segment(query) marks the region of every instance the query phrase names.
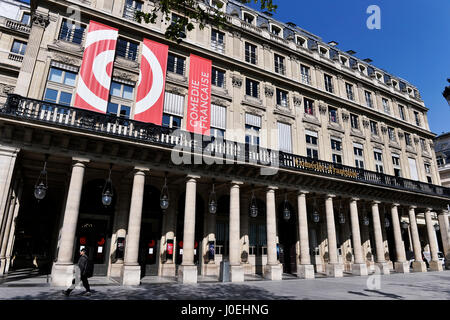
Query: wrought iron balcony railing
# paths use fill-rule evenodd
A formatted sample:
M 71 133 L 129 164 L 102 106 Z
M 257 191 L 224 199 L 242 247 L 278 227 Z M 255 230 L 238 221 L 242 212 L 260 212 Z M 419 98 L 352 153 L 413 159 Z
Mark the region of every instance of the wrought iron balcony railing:
M 195 136 L 189 132 L 181 131 L 111 115 L 98 113 L 90 111 L 23 97 L 10 93 L 6 102 L 0 109 L 0 118 L 12 118 L 72 129 L 76 129 L 109 136 L 114 136 L 129 140 L 172 148 L 178 147 L 180 151 L 211 156 L 223 161 L 223 163 L 236 162 L 260 165 L 266 167 L 286 169 L 302 172 L 314 173 L 319 175 L 338 178 L 350 181 L 368 183 L 368 184 L 450 198 L 450 189 L 435 185 L 388 175 L 310 158 L 293 154 L 225 140 L 217 139 L 210 141 L 204 141 L 202 136 Z

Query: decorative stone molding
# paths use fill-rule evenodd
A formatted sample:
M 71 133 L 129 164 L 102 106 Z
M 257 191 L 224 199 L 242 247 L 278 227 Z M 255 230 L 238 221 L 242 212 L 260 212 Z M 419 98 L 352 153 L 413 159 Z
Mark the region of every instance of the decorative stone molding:
M 85 50 L 84 49 L 81 45 L 61 40 L 54 40 L 53 44 L 57 49 L 68 52 L 69 53 L 81 53 Z M 51 45 L 48 46 L 51 47 Z
M 348 113 L 344 112 L 342 114 L 342 118 L 344 122 L 348 122 L 348 121 L 350 117 Z
M 343 79 L 343 75 L 341 74 L 337 74 L 336 77 L 337 79 L 342 80 Z
M 126 81 L 137 82 L 138 80 L 138 76 L 134 74 L 128 72 L 120 71 L 116 69 L 113 73 L 113 77 L 115 77 Z
M 14 86 L 0 83 L 0 96 L 2 97 L 6 97 L 8 94 L 13 93 L 14 89 Z
M 298 56 L 292 55 L 290 55 L 289 58 L 290 58 L 292 62 L 296 62 L 300 60 L 296 57 Z
M 415 137 L 414 138 L 414 142 L 416 145 L 419 144 L 419 138 Z
M 170 85 L 166 85 L 166 91 L 174 94 L 181 95 L 185 95 L 187 93 L 186 90 L 186 89 L 175 86 Z
M 294 96 L 293 99 L 293 103 L 295 107 L 301 107 L 302 103 L 302 101 L 301 97 L 297 96 Z
M 276 121 L 286 123 L 292 125 L 296 124 L 295 123 L 295 117 L 293 116 L 288 113 L 282 112 L 277 112 L 279 113 L 274 115 L 276 120 Z
M 255 115 L 262 117 L 266 116 L 264 111 L 257 108 L 256 108 L 249 106 L 243 106 L 243 109 L 245 113 L 247 113 Z
M 228 103 L 227 101 L 220 98 L 214 97 L 212 97 L 211 100 L 212 103 L 216 105 L 218 105 L 224 107 L 228 107 Z
M 371 125 L 370 124 L 369 120 L 363 119 L 363 121 L 362 122 L 364 127 L 367 128 Z
M 237 31 L 233 31 L 233 37 L 238 38 L 236 39 L 241 39 L 242 38 L 242 34 L 241 33 Z
M 314 131 L 319 129 L 316 127 L 308 126 L 308 124 L 311 124 L 316 126 L 321 127 L 321 123 L 320 122 L 316 117 L 305 113 L 303 117 L 302 121 L 307 124 L 304 125 L 306 129 Z
M 433 149 L 435 148 L 435 143 L 430 141 L 429 144 L 430 148 Z
M 132 69 L 139 70 L 139 66 L 138 62 L 123 58 L 124 57 L 117 57 L 115 62 L 118 66 L 123 67 L 128 69 Z
M 241 88 L 242 87 L 243 79 L 241 77 L 234 75 L 232 77 L 232 83 L 233 87 Z
M 268 44 L 263 44 L 263 49 L 270 51 L 271 50 L 271 46 Z
M 64 55 L 56 54 L 53 56 L 53 60 L 61 63 L 75 66 L 80 67 L 82 62 L 81 60 L 76 58 L 71 57 Z
M 47 15 L 41 14 L 43 13 L 34 12 L 31 17 L 33 25 L 39 26 L 45 29 L 49 24 L 50 22 L 50 18 L 48 14 Z
M 319 65 L 314 65 L 314 68 L 319 71 L 322 70 L 321 66 Z
M 274 88 L 270 86 L 266 85 L 265 88 L 265 93 L 266 97 L 272 98 L 274 94 Z
M 326 114 L 327 110 L 327 107 L 325 105 L 321 104 L 319 106 L 319 112 L 322 114 Z
M 405 138 L 404 137 L 404 133 L 402 131 L 398 131 L 398 137 L 401 139 Z
M 382 125 L 381 128 L 381 132 L 384 134 L 386 134 L 388 130 L 386 126 Z

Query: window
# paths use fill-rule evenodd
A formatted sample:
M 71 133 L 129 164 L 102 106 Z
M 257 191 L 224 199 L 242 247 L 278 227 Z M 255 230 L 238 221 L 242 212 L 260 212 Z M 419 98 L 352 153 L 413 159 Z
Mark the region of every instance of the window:
M 306 141 L 307 153 L 307 157 L 314 159 L 319 159 L 318 152 L 318 133 L 313 131 L 306 130 L 305 133 Z
M 282 32 L 281 28 L 278 27 L 274 25 L 271 25 L 271 33 L 277 36 L 281 37 L 283 35 L 281 34 Z
M 76 81 L 77 73 L 72 72 L 65 70 L 53 67 L 51 67 L 48 76 L 46 89 L 44 95 L 44 101 L 55 103 L 67 106 L 70 106 L 71 104 Z
M 212 49 L 221 53 L 225 53 L 225 45 L 224 41 L 225 35 L 223 32 L 218 31 L 214 29 L 212 29 L 211 38 L 211 47 Z
M 114 81 L 112 81 L 111 84 L 110 92 L 111 96 L 117 97 L 129 100 L 133 100 L 133 97 L 134 87 Z
M 400 105 L 398 107 L 399 110 L 399 114 L 401 119 L 406 121 L 404 106 Z
M 325 87 L 326 91 L 331 92 L 329 93 L 333 93 L 333 88 L 332 77 L 329 75 L 325 74 L 324 77 Z
M 428 151 L 425 139 L 421 138 L 420 137 L 420 142 L 422 151 L 424 152 L 428 152 Z
M 165 127 L 173 129 L 180 129 L 181 127 L 182 118 L 171 114 L 163 113 L 162 126 Z
M 405 141 L 407 146 L 412 146 L 411 135 L 409 133 L 405 133 L 404 135 L 405 137 Z
M 246 95 L 256 98 L 260 97 L 259 96 L 259 82 L 246 78 Z
M 355 129 L 359 130 L 359 118 L 358 116 L 354 114 L 350 114 L 351 126 L 354 130 Z
M 353 85 L 352 85 L 348 83 L 346 83 L 346 88 L 347 98 L 350 100 L 354 101 Z
M 374 149 L 374 155 L 376 170 L 376 172 L 381 173 L 385 172 L 384 171 L 383 161 L 382 150 L 378 149 Z
M 437 163 L 439 167 L 441 167 L 445 165 L 445 162 L 442 156 L 438 156 L 437 159 Z
M 246 127 L 245 125 L 246 131 L 246 144 L 253 146 L 258 146 L 259 148 L 260 142 L 260 137 L 259 137 L 261 126 L 261 117 L 259 116 L 254 115 L 250 114 L 246 114 Z
M 382 97 L 382 102 L 384 110 L 385 113 L 390 114 L 390 107 L 387 99 L 383 98 Z
M 342 164 L 342 140 L 339 138 L 333 138 L 332 136 L 331 140 L 332 158 L 333 163 L 338 164 Z
M 337 109 L 329 106 L 328 108 L 329 114 L 329 121 L 333 123 L 337 123 L 339 122 L 338 119 L 338 114 Z
M 296 44 L 302 47 L 305 47 L 306 41 L 304 38 L 297 36 L 296 37 Z
M 169 53 L 168 58 L 168 71 L 171 72 L 181 75 L 184 75 L 185 69 L 185 58 L 183 57 L 176 56 Z
M 135 15 L 137 11 L 141 11 L 143 3 L 141 1 L 133 0 L 126 0 L 123 14 L 123 17 L 130 20 L 134 20 L 135 19 Z
M 370 121 L 370 125 L 371 133 L 376 136 L 378 136 L 378 124 L 374 121 Z
M 138 48 L 138 44 L 121 38 L 119 38 L 117 44 L 117 56 L 119 56 L 129 60 L 135 61 L 137 58 Z
M 279 55 L 275 54 L 275 72 L 281 74 L 281 75 L 285 75 L 286 73 L 285 62 L 285 58 Z
M 21 23 L 25 25 L 29 25 L 30 23 L 31 17 L 29 13 L 23 13 L 21 21 Z
M 129 119 L 131 107 L 126 105 L 118 104 L 120 103 L 109 102 L 107 108 L 107 114 L 114 115 L 120 117 Z
M 314 115 L 314 101 L 310 99 L 306 98 L 304 98 L 304 103 L 305 113 L 310 115 Z
M 61 28 L 59 36 L 59 40 L 61 40 L 78 44 L 82 43 L 85 30 L 85 27 L 79 23 L 71 21 L 64 19 Z
M 310 68 L 304 65 L 301 65 L 301 78 L 302 82 L 306 84 L 310 84 L 311 83 L 310 74 Z
M 396 177 L 400 177 L 402 176 L 401 174 L 400 157 L 399 155 L 393 153 L 392 158 L 394 170 L 394 174 Z
M 395 132 L 394 128 L 390 127 L 388 127 L 388 133 L 389 139 L 390 141 L 394 141 L 395 143 L 396 139 Z
M 373 108 L 372 96 L 371 92 L 367 91 L 365 91 L 365 93 L 366 105 L 371 108 Z
M 212 85 L 217 86 L 215 87 L 225 88 L 225 71 L 220 70 L 213 67 L 212 70 Z
M 364 162 L 363 149 L 363 145 L 355 143 L 354 144 L 354 148 L 355 162 L 355 166 L 358 168 L 364 169 Z
M 243 19 L 246 23 L 251 24 L 253 24 L 255 20 L 255 17 L 252 15 L 248 13 L 244 13 L 243 15 Z
M 211 128 L 210 133 L 211 137 L 211 141 L 215 141 L 217 139 L 221 141 L 223 141 L 225 136 L 227 111 L 226 107 L 214 104 L 211 104 Z
M 420 117 L 418 112 L 414 111 L 415 121 L 417 126 L 421 126 L 421 124 Z
M 410 174 L 411 180 L 414 180 L 419 181 L 417 166 L 417 164 L 416 159 L 412 158 L 408 158 L 408 161 L 410 169 Z
M 278 122 L 278 132 L 279 150 L 283 152 L 292 153 L 292 138 L 291 127 L 289 124 L 281 123 L 283 122 Z
M 23 55 L 24 55 L 27 47 L 27 43 L 22 41 L 16 40 L 14 40 L 13 43 L 11 50 L 11 52 L 16 54 Z
M 257 64 L 257 55 L 256 50 L 257 52 L 257 46 L 249 43 L 246 43 L 245 46 L 245 61 L 252 64 Z
M 431 165 L 429 163 L 425 163 L 424 165 L 425 167 L 425 172 L 427 177 L 427 181 L 430 185 L 431 184 L 433 183 L 431 175 L 432 175 L 431 169 Z
M 277 103 L 277 105 L 279 105 L 283 107 L 287 107 L 289 106 L 288 99 L 288 93 L 285 91 L 278 89 L 276 89 Z

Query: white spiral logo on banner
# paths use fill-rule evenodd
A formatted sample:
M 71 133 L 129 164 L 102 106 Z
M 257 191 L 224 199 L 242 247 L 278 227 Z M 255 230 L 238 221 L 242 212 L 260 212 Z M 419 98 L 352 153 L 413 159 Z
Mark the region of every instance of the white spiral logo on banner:
M 149 109 L 158 101 L 161 96 L 164 86 L 164 76 L 162 68 L 160 63 L 157 58 L 154 54 L 148 47 L 144 45 L 142 54 L 149 64 L 153 77 L 152 86 L 148 93 L 141 100 L 136 103 L 136 114 L 142 113 Z M 148 74 L 144 75 L 141 73 L 139 77 L 139 85 L 141 81 L 143 76 L 148 76 Z

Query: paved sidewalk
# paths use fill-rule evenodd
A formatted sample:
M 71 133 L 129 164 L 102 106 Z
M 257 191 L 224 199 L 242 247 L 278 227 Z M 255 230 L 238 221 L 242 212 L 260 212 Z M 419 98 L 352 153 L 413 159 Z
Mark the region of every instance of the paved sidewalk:
M 312 280 L 303 280 L 289 277 L 282 281 L 264 281 L 255 279 L 239 284 L 210 282 L 206 279 L 195 285 L 181 285 L 170 279 L 164 284 L 164 279 L 145 278 L 141 287 L 123 287 L 113 279 L 95 277 L 90 279 L 93 294 L 89 297 L 82 296 L 83 289 L 78 289 L 69 297 L 63 296 L 61 292 L 63 288 L 51 287 L 46 276 L 37 276 L 0 283 L 0 300 L 381 300 L 450 300 L 450 271 L 438 272 L 399 274 L 394 273 L 388 276 L 364 277 L 350 276 L 336 279 L 332 278 L 319 278 Z M 377 279 L 381 280 L 377 288 Z

